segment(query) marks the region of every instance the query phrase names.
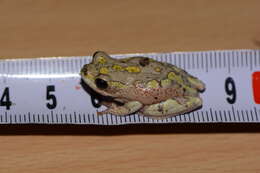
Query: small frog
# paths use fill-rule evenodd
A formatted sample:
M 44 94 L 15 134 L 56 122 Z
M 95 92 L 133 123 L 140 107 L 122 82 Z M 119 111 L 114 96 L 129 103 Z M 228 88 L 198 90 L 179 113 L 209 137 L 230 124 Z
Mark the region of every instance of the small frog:
M 101 104 L 107 106 L 106 110 L 96 113 L 99 115 L 110 113 L 116 115 L 126 115 L 135 113 L 139 113 L 146 116 L 159 119 L 177 115 L 189 112 L 202 106 L 202 100 L 199 96 L 199 92 L 205 90 L 205 86 L 203 82 L 179 68 L 171 64 L 157 61 L 151 58 L 138 56 L 120 59 L 116 59 L 101 51 L 96 51 L 93 56 L 92 62 L 83 66 L 80 73 L 83 80 L 91 89 L 103 96 L 112 98 L 112 101 L 102 101 Z

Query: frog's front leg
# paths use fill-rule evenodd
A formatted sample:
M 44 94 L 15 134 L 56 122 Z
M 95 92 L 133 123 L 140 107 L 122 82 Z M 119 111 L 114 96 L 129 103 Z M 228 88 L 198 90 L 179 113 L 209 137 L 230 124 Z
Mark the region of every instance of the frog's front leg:
M 188 96 L 186 97 L 179 98 L 173 99 L 169 99 L 163 102 L 146 106 L 141 110 L 142 114 L 148 116 L 155 118 L 161 118 L 173 116 L 189 112 L 201 106 L 202 105 L 202 101 L 201 98 Z
M 131 114 L 137 111 L 143 107 L 143 104 L 137 101 L 129 101 L 131 102 L 127 102 L 123 105 L 119 105 L 113 102 L 107 102 L 101 103 L 108 107 L 106 110 L 99 112 L 97 112 L 97 115 L 101 115 L 109 113 L 116 115 L 126 115 Z

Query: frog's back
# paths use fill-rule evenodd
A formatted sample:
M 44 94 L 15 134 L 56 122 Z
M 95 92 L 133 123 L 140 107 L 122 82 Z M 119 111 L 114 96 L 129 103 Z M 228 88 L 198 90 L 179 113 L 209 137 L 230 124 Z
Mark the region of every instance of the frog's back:
M 189 74 L 185 71 L 171 64 L 157 61 L 151 58 L 138 56 L 118 59 L 113 58 L 103 52 L 101 52 L 93 56 L 97 63 L 96 64 L 94 59 L 93 62 L 97 67 L 99 69 L 99 73 L 103 73 L 108 76 L 109 76 L 111 81 L 116 81 L 128 86 L 133 85 L 137 82 L 141 83 L 146 86 L 154 85 L 153 87 L 157 86 L 163 88 L 168 88 L 175 87 L 178 85 L 190 87 L 194 87 L 200 90 L 204 90 L 204 85 L 201 81 Z M 101 61 L 104 57 L 105 59 L 104 63 Z M 101 59 L 97 57 L 102 57 Z
M 130 85 L 137 81 L 141 81 L 143 83 L 147 83 L 154 80 L 158 81 L 159 83 L 166 79 L 174 81 L 170 86 L 163 85 L 167 87 L 172 87 L 171 85 L 175 85 L 177 83 L 195 87 L 200 90 L 204 90 L 204 85 L 201 81 L 189 74 L 185 71 L 171 64 L 157 61 L 151 58 L 145 57 L 129 57 L 131 58 L 116 59 L 112 59 L 108 64 L 107 68 L 109 68 L 111 79 Z
M 127 82 L 128 78 L 134 78 L 139 81 L 147 82 L 151 80 L 161 80 L 167 76 L 167 72 L 168 73 L 175 67 L 172 65 L 167 63 L 163 63 L 147 57 L 131 57 L 129 58 L 125 58 L 113 61 L 110 65 L 111 71 L 114 77 L 121 80 L 125 82 Z M 123 77 L 118 77 L 121 76 Z

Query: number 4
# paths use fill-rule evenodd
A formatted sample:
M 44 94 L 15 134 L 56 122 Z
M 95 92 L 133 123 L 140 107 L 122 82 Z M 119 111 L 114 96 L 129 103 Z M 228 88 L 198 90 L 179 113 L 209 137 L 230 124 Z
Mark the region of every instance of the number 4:
M 12 103 L 10 100 L 9 89 L 9 87 L 6 87 L 4 90 L 3 94 L 0 100 L 0 106 L 5 106 L 6 108 L 6 110 L 10 110 L 10 105 L 11 107 Z

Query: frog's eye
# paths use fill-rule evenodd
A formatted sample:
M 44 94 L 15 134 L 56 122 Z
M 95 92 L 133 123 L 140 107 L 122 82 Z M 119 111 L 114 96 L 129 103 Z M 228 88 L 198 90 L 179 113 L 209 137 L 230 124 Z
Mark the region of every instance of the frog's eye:
M 95 81 L 96 86 L 100 89 L 105 89 L 109 86 L 108 85 L 107 81 L 104 80 L 100 78 L 96 78 Z

